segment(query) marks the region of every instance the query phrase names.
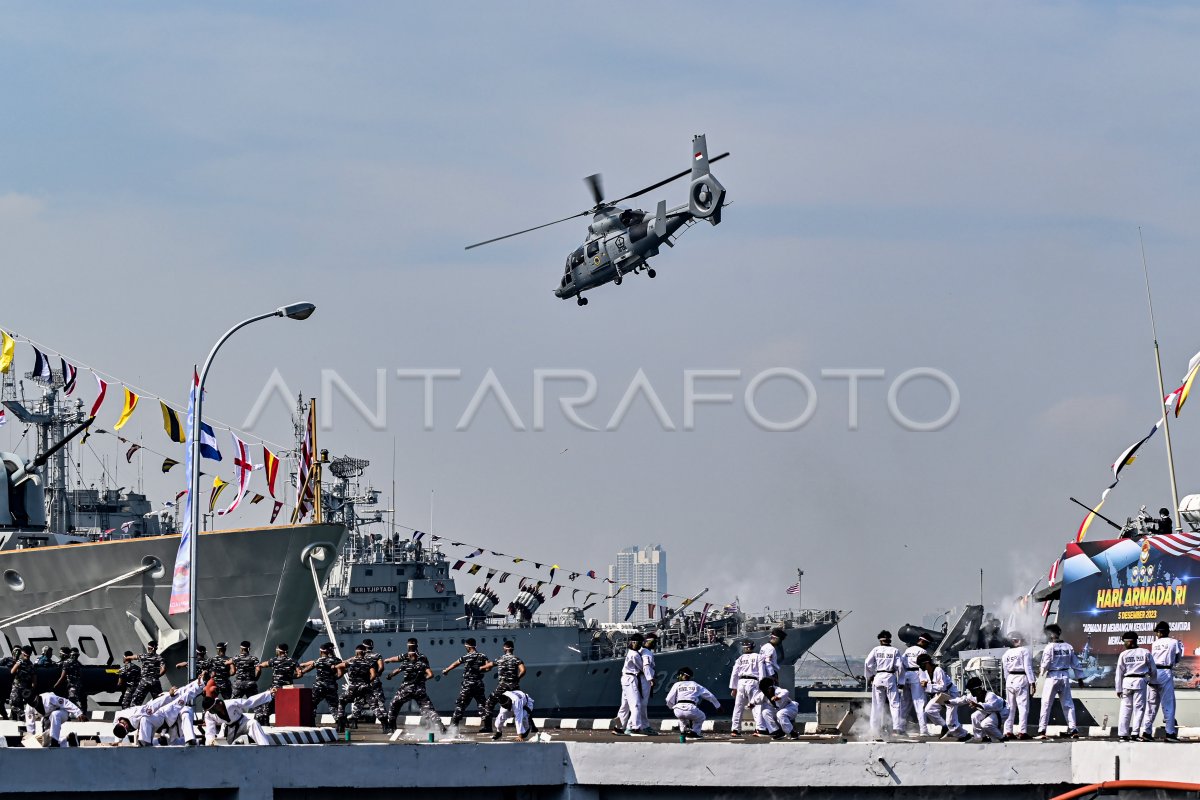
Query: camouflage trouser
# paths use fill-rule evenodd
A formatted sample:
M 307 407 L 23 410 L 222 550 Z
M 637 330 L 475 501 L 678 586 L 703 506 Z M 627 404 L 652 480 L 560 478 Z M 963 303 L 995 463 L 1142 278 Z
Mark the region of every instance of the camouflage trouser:
M 224 699 L 231 699 L 233 690 L 232 685 L 228 680 L 222 682 L 218 682 L 216 687 L 219 696 Z
M 490 726 L 491 719 L 499 698 L 507 691 L 519 690 L 519 685 L 503 683 L 498 683 L 496 689 L 488 696 L 483 708 L 482 714 L 485 726 Z
M 11 718 L 15 720 L 23 720 L 25 707 L 33 697 L 34 693 L 33 686 L 14 683 L 10 694 L 9 701 L 11 708 Z
M 122 690 L 119 706 L 122 709 L 130 708 L 132 705 L 132 699 L 137 688 L 137 684 L 125 686 Z
M 475 701 L 482 714 L 487 702 L 486 692 L 483 682 L 478 680 L 464 680 L 461 687 L 452 716 L 451 724 L 457 725 L 463 720 L 465 712 L 471 701 Z
M 232 684 L 232 696 L 235 698 L 243 698 L 250 697 L 258 693 L 258 685 L 257 681 L 233 679 Z
M 338 690 L 336 684 L 325 681 L 318 681 L 313 682 L 312 689 L 312 707 L 315 714 L 321 702 L 326 702 L 331 713 L 338 715 L 340 708 L 339 703 Z
M 162 694 L 163 690 L 161 680 L 157 677 L 151 680 L 144 680 L 140 681 L 135 690 L 131 699 L 130 707 L 144 703 L 147 697 L 155 697 Z
M 387 703 L 382 681 L 377 678 L 370 684 L 371 690 L 371 694 L 369 704 L 377 721 L 383 721 L 387 714 Z
M 342 690 L 339 700 L 340 709 L 338 713 L 340 718 L 358 722 L 362 708 L 371 698 L 372 689 L 369 683 L 352 683 Z M 354 711 L 347 716 L 347 710 L 353 703 Z
M 77 706 L 85 716 L 88 712 L 88 697 L 84 692 L 82 686 L 71 685 L 68 687 L 67 698 Z
M 403 706 L 409 702 L 417 703 L 422 717 L 426 723 L 435 728 L 444 730 L 438 714 L 423 684 L 402 684 L 397 691 L 392 701 L 388 717 L 393 725 Z

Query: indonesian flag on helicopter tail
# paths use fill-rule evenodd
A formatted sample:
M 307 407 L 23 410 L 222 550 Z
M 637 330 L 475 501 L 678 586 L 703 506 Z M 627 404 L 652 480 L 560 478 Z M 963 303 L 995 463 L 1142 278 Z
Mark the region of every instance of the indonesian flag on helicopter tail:
M 697 151 L 694 155 L 694 160 L 700 161 L 703 157 L 703 152 L 701 151 Z

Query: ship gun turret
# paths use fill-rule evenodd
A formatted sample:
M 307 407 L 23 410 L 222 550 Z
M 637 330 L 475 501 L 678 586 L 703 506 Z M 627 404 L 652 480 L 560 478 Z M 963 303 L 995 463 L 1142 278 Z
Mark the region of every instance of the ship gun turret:
M 465 612 L 470 625 L 475 626 L 483 623 L 488 617 L 493 608 L 499 603 L 499 597 L 495 592 L 486 586 L 478 587 L 465 604 Z
M 518 618 L 523 622 L 530 622 L 535 612 L 545 601 L 545 595 L 534 584 L 523 584 L 517 596 L 508 606 L 509 614 Z
M 0 453 L 0 460 L 5 470 L 0 478 L 4 483 L 0 496 L 0 528 L 14 528 L 44 530 L 46 526 L 46 516 L 43 487 L 39 479 L 39 471 L 55 454 L 91 425 L 94 419 L 90 418 L 75 428 L 62 439 L 28 461 L 13 453 Z

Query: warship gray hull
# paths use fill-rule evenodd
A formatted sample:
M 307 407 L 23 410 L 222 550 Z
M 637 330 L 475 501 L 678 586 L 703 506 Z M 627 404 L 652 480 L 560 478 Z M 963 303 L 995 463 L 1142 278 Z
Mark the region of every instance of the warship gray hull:
M 178 534 L 0 550 L 0 642 L 6 649 L 23 644 L 79 647 L 83 664 L 120 664 L 123 651 L 141 652 L 149 639 L 157 639 L 168 666 L 168 679 L 177 685 L 185 675 L 173 665 L 188 658 L 187 615 L 168 616 L 172 571 L 180 539 Z M 316 597 L 308 556 L 323 581 L 342 545 L 347 529 L 333 523 L 211 531 L 198 536 L 197 579 L 200 642 L 211 648 L 216 641 L 251 641 L 256 652 L 268 652 L 279 642 L 298 644 Z M 28 617 L 30 611 L 74 598 Z

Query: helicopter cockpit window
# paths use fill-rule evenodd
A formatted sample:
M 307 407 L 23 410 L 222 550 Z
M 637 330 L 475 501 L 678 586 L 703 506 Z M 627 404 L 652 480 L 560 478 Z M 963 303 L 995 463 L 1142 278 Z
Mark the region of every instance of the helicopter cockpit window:
M 584 261 L 584 248 L 581 246 L 575 250 L 568 256 L 566 268 L 566 272 L 569 272 L 573 267 L 581 265 Z
M 586 257 L 590 259 L 596 256 L 599 251 L 599 245 L 598 241 L 592 241 L 587 244 L 586 249 Z
M 639 222 L 629 227 L 629 236 L 631 242 L 637 242 L 646 236 L 648 229 L 648 223 L 644 222 Z

